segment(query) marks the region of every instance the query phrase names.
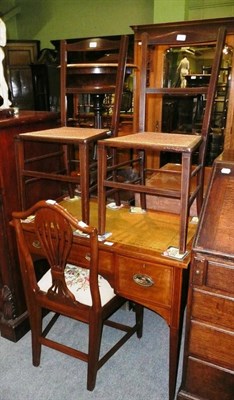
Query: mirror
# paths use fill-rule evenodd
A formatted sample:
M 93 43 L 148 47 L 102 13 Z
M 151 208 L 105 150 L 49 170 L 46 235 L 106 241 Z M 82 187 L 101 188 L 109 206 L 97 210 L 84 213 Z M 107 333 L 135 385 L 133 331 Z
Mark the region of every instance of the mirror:
M 164 54 L 164 67 L 163 84 L 165 88 L 180 88 L 199 87 L 208 85 L 210 76 L 212 63 L 215 49 L 214 46 L 188 47 L 168 48 Z M 202 124 L 203 113 L 207 97 L 203 94 L 195 94 L 187 96 L 178 94 L 174 95 L 163 95 L 162 122 L 162 132 L 193 133 L 200 132 Z M 210 141 L 208 154 L 207 165 L 211 165 L 213 161 L 223 150 L 224 134 L 224 129 L 226 125 L 226 120 L 228 104 L 227 100 L 231 75 L 232 55 L 232 48 L 225 46 L 223 51 L 223 55 L 217 87 L 217 93 L 214 106 L 211 127 Z
M 168 48 L 165 53 L 164 62 L 164 87 L 198 87 L 207 85 L 209 81 L 209 75 L 211 71 L 211 67 L 214 56 L 215 49 L 213 45 L 208 46 L 196 46 Z M 221 68 L 227 69 L 231 67 L 232 59 L 232 49 L 225 45 Z M 225 72 L 223 79 L 227 77 Z

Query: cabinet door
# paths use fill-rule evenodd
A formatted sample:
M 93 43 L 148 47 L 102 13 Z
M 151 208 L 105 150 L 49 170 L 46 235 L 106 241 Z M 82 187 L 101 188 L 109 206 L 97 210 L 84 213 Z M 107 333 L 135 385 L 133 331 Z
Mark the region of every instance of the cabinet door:
M 10 92 L 10 97 L 14 107 L 18 107 L 23 110 L 34 110 L 34 98 L 32 80 L 32 75 L 31 71 L 30 64 L 34 63 L 37 59 L 39 50 L 39 41 L 8 41 L 5 50 L 5 61 L 7 73 L 8 85 Z
M 34 110 L 34 99 L 32 81 L 32 75 L 30 67 L 26 66 L 19 66 L 17 67 L 9 67 L 9 86 L 11 94 L 11 98 L 13 106 L 17 107 L 22 110 Z

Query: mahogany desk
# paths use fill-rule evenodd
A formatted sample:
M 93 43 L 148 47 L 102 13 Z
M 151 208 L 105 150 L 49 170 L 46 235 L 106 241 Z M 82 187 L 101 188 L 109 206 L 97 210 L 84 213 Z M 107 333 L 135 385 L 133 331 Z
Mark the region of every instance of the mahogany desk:
M 190 261 L 190 251 L 184 260 L 180 261 L 169 258 L 162 255 L 163 251 L 169 246 L 176 246 L 178 242 L 179 222 L 179 215 L 152 211 L 142 214 L 131 214 L 128 207 L 124 207 L 118 210 L 107 209 L 107 231 L 113 233 L 106 241 L 99 242 L 100 248 L 100 273 L 109 278 L 117 293 L 130 300 L 141 304 L 159 314 L 168 324 L 170 331 L 169 378 L 169 400 L 174 400 L 177 372 L 183 312 L 186 297 L 186 275 Z M 31 251 L 37 255 L 42 255 L 40 244 L 35 238 L 33 231 L 33 223 L 27 223 L 24 227 L 27 233 Z M 76 217 L 81 218 L 81 200 L 65 200 L 60 203 Z M 79 247 L 79 256 L 85 260 L 88 256 L 89 251 L 85 239 L 77 236 L 76 240 Z M 98 221 L 98 207 L 95 200 L 91 200 L 90 207 L 90 224 L 96 226 Z M 188 235 L 189 249 L 196 229 L 196 224 L 189 224 Z M 139 282 L 145 284 L 149 283 L 149 287 L 140 285 Z

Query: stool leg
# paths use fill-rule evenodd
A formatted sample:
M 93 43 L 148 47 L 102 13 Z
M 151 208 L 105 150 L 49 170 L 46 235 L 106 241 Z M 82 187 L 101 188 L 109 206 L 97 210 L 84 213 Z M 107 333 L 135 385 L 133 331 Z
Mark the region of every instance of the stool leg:
M 116 205 L 119 206 L 121 205 L 120 192 L 121 191 L 117 190 L 114 193 L 114 197 Z M 114 148 L 112 150 L 112 164 L 114 167 L 117 163 L 117 150 L 118 149 Z M 117 174 L 118 174 L 116 169 L 114 170 L 113 171 L 113 180 L 117 181 Z
M 71 160 L 75 158 L 73 157 L 72 156 L 73 149 L 72 147 L 74 146 L 68 145 L 63 145 L 63 153 L 64 163 L 66 170 L 66 174 L 69 176 L 71 176 Z M 68 182 L 68 191 L 70 198 L 73 198 L 74 196 L 74 184 Z
M 197 185 L 199 188 L 197 195 L 197 200 L 196 198 L 197 204 L 197 213 L 198 217 L 199 217 L 201 210 L 203 201 L 204 183 L 204 167 L 203 165 L 197 175 Z
M 100 235 L 101 235 L 105 233 L 106 216 L 106 193 L 105 180 L 107 176 L 107 152 L 104 144 L 99 143 L 98 146 L 98 231 Z
M 145 167 L 146 169 L 145 160 L 145 152 L 146 151 L 142 150 L 138 152 L 140 161 L 139 168 L 140 166 L 140 172 L 139 170 L 140 176 L 140 181 L 141 185 L 145 185 L 146 184 Z M 142 209 L 145 210 L 146 210 L 146 193 L 140 193 L 140 204 Z
M 90 173 L 89 152 L 89 145 L 86 143 L 81 143 L 80 142 L 79 147 L 80 166 L 82 166 L 82 171 L 80 171 L 80 181 L 81 195 L 82 217 L 83 222 L 84 222 L 89 225 L 89 184 L 90 178 L 89 180 Z

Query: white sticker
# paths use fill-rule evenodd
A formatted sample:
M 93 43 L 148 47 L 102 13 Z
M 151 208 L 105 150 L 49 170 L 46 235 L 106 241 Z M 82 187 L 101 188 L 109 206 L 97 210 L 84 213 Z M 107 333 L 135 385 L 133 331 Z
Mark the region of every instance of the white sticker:
M 221 171 L 222 174 L 230 174 L 231 173 L 231 169 L 229 168 L 222 168 Z
M 49 199 L 45 201 L 47 202 L 45 203 L 49 204 L 54 205 L 56 204 L 56 201 L 54 200 Z
M 80 227 L 84 227 L 83 228 L 88 226 L 85 222 L 81 221 L 79 221 L 78 224 Z
M 178 34 L 176 38 L 177 41 L 185 41 L 186 39 L 186 35 L 184 34 Z
M 97 42 L 92 41 L 92 42 L 89 43 L 89 47 L 92 48 L 96 48 L 97 46 Z

